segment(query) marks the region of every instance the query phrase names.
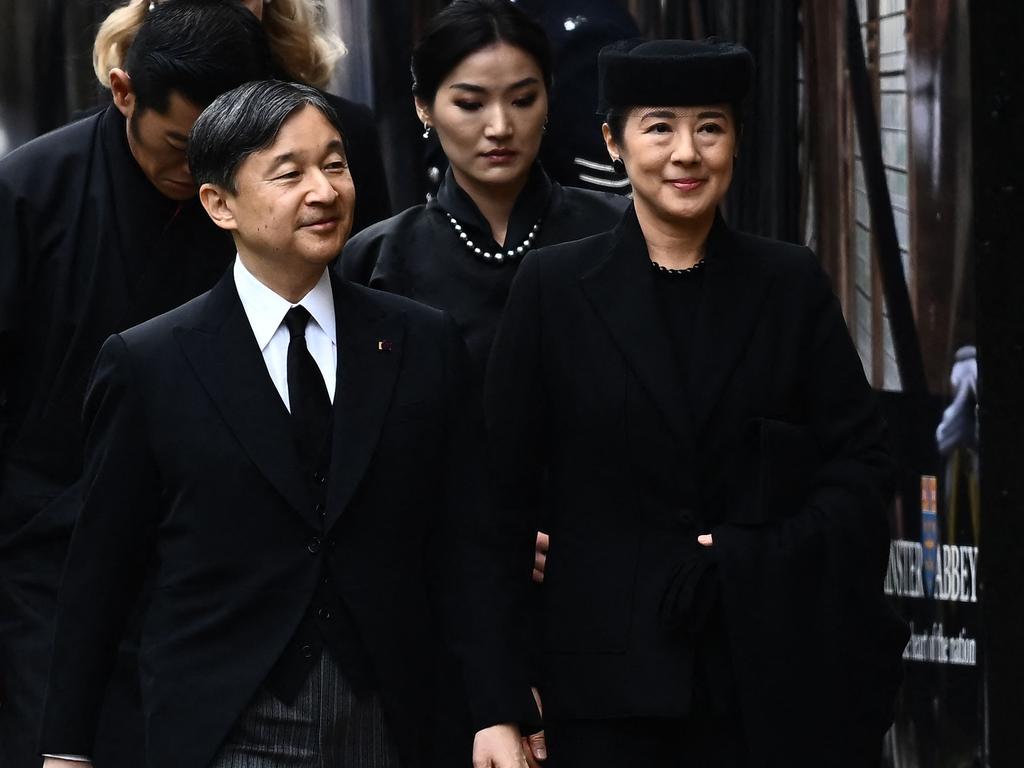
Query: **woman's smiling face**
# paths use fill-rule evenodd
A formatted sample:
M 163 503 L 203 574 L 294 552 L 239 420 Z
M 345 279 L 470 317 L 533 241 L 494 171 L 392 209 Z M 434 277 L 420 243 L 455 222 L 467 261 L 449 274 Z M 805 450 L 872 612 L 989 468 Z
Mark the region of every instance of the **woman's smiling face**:
M 480 190 L 489 187 L 514 187 L 524 184 L 539 151 L 548 109 L 548 98 L 541 69 L 530 54 L 518 47 L 500 42 L 476 51 L 465 58 L 442 81 L 431 105 L 416 99 L 417 112 L 421 121 L 434 127 L 457 181 L 464 189 Z
M 731 183 L 737 138 L 735 118 L 731 107 L 728 103 L 680 107 L 635 107 L 630 111 L 623 127 L 621 141 L 616 141 L 607 125 L 603 129 L 611 157 L 621 157 L 632 185 L 634 202 L 637 208 L 666 221 L 709 223 Z

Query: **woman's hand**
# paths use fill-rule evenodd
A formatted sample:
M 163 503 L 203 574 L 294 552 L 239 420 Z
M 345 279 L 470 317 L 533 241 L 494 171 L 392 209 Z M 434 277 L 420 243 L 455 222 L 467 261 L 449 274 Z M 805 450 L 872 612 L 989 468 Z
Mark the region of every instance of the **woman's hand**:
M 473 768 L 527 768 L 528 764 L 522 750 L 519 728 L 513 724 L 501 724 L 482 729 L 476 733 L 473 748 Z
M 538 530 L 536 541 L 535 550 L 535 560 L 532 579 L 535 583 L 542 583 L 544 579 L 544 574 L 546 562 L 546 557 L 549 547 L 549 535 Z
M 522 739 L 522 748 L 528 764 L 530 768 L 541 768 L 540 762 L 546 759 L 546 748 L 545 735 L 543 730 Z M 543 708 L 540 696 L 537 687 L 532 687 L 532 692 L 539 712 L 543 718 Z
M 713 544 L 713 539 L 712 534 L 709 533 L 707 534 L 698 535 L 697 540 L 699 544 L 705 547 L 711 547 Z

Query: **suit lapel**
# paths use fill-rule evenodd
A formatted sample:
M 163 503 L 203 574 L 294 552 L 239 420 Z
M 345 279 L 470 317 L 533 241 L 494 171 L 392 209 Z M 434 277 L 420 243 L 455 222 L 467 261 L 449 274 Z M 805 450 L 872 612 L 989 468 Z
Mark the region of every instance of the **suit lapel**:
M 678 437 L 688 441 L 693 433 L 692 421 L 670 339 L 659 311 L 651 279 L 645 241 L 632 206 L 613 232 L 607 258 L 580 278 L 583 290 L 598 316 L 603 320 L 628 364 L 648 391 Z
M 350 502 L 372 458 L 384 419 L 389 407 L 402 360 L 406 318 L 401 312 L 388 311 L 370 302 L 361 290 L 332 274 L 337 322 L 338 354 L 338 382 L 334 403 L 334 425 L 331 470 L 329 477 L 327 527 L 332 526 Z
M 689 367 L 692 372 L 690 376 L 692 409 L 697 435 L 702 430 L 748 343 L 771 281 L 757 260 L 750 258 L 734 233 L 718 218 L 708 239 L 704 292 L 696 318 Z
M 226 422 L 254 464 L 291 506 L 311 524 L 319 528 L 321 523 L 293 441 L 289 415 L 271 379 L 236 290 L 230 268 L 205 299 L 197 327 L 177 329 L 178 340 L 194 371 Z

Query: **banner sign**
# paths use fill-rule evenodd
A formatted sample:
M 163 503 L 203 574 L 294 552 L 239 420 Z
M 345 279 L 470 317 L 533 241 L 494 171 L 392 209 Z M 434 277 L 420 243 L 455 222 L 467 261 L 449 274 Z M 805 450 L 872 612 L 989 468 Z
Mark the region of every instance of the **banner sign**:
M 893 533 L 884 590 L 911 628 L 911 637 L 904 651 L 905 681 L 897 701 L 897 719 L 886 740 L 884 765 L 890 768 L 969 768 L 980 764 L 984 741 L 984 675 L 981 647 L 980 597 L 978 532 L 980 523 L 977 451 L 961 443 L 943 454 L 935 435 L 944 415 L 940 401 L 897 393 L 881 393 L 902 475 L 891 526 Z

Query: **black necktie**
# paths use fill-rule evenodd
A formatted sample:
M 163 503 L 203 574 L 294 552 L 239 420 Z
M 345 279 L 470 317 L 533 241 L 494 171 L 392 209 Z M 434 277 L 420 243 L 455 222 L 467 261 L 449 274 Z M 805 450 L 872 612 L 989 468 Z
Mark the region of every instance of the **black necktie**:
M 300 454 L 309 467 L 316 466 L 322 458 L 322 450 L 330 430 L 332 406 L 321 371 L 307 348 L 304 332 L 311 315 L 303 306 L 294 306 L 287 312 L 284 322 L 290 333 L 287 362 L 288 393 L 293 426 Z

